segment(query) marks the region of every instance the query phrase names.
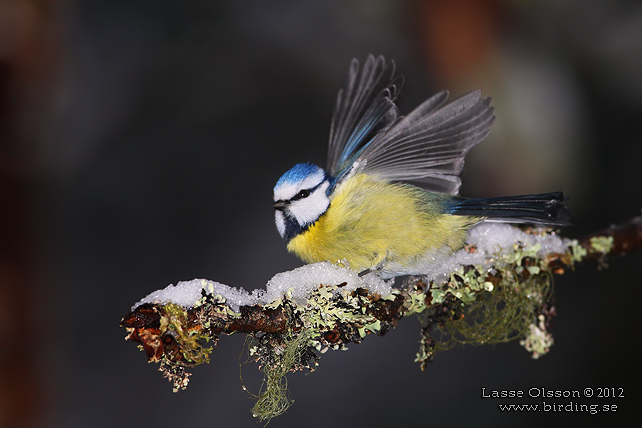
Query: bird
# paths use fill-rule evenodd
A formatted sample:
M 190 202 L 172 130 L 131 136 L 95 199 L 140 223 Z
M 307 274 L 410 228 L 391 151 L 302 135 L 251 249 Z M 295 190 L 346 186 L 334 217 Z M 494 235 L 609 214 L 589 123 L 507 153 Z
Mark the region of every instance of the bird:
M 298 163 L 279 178 L 274 188 L 275 221 L 278 232 L 287 243 L 287 249 L 307 263 L 326 261 L 342 264 L 364 275 L 373 272 L 383 278 L 426 274 L 449 255 L 463 247 L 468 229 L 483 221 L 522 223 L 549 226 L 571 225 L 572 215 L 564 204 L 563 192 L 487 198 L 466 198 L 459 195 L 460 175 L 467 152 L 488 135 L 495 118 L 490 97 L 483 97 L 478 89 L 447 104 L 448 91 L 442 91 L 429 98 L 406 116 L 401 115 L 395 103 L 403 82 L 403 75 L 396 75 L 395 62 L 369 54 L 362 67 L 357 59 L 352 59 L 345 85 L 338 93 L 331 121 L 327 165 L 325 169 L 311 163 Z

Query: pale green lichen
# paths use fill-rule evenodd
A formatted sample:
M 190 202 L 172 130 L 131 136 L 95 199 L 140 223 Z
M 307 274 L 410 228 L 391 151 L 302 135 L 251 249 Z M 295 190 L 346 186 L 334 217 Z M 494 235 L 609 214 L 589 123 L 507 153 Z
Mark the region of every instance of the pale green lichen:
M 435 351 L 447 349 L 457 343 L 478 345 L 511 341 L 529 335 L 530 328 L 542 307 L 550 297 L 552 288 L 552 273 L 548 266 L 547 254 L 541 254 L 541 244 L 528 245 L 521 243 L 514 245 L 509 252 L 499 250 L 493 257 L 493 268 L 481 266 L 461 266 L 449 276 L 448 281 L 441 284 L 430 284 L 431 305 L 440 305 L 447 304 L 451 308 L 457 308 L 452 303 L 459 302 L 460 313 L 450 311 L 435 321 L 437 315 L 431 310 L 419 317 L 426 330 L 432 327 L 441 338 L 437 341 L 423 337 L 416 359 L 424 367 L 426 362 L 430 360 Z M 572 242 L 568 242 L 567 253 L 563 257 L 572 258 Z M 540 345 L 538 357 L 549 349 Z
M 406 286 L 408 291 L 404 296 L 405 298 L 403 303 L 404 311 L 404 316 L 406 316 L 423 313 L 427 307 L 425 291 L 423 289 L 416 287 L 416 283 L 409 282 Z M 432 295 L 432 302 L 436 298 Z
M 346 349 L 343 341 L 330 342 L 323 337 L 324 332 L 334 331 L 353 340 L 362 339 L 369 333 L 379 333 L 382 328 L 382 322 L 367 311 L 371 295 L 364 296 L 355 291 L 345 291 L 338 285 L 320 287 L 311 293 L 305 305 L 293 304 L 294 319 L 299 320 L 300 325 L 291 327 L 288 333 L 278 337 L 267 335 L 260 338 L 253 337 L 248 347 L 250 356 L 260 363 L 265 376 L 264 384 L 253 409 L 253 415 L 264 422 L 286 411 L 293 401 L 289 398 L 286 377 L 287 373 L 305 368 L 313 370 L 317 363 L 311 354 L 311 348 L 323 353 L 327 349 Z M 381 299 L 394 299 L 394 296 L 387 296 Z M 314 359 L 314 364 L 310 365 L 309 359 Z M 288 300 L 287 294 L 283 299 Z
M 322 286 L 310 294 L 306 306 L 297 306 L 296 311 L 303 321 L 303 327 L 307 330 L 311 340 L 316 341 L 320 339 L 321 333 L 333 330 L 339 326 L 352 326 L 362 339 L 368 332 L 377 333 L 381 328 L 381 323 L 375 316 L 368 312 L 369 298 L 352 291 L 344 291 L 338 286 Z M 383 299 L 394 299 L 394 295 L 383 297 Z
M 579 263 L 588 255 L 588 251 L 576 240 L 570 240 L 569 250 L 567 253 L 570 257 L 569 264 Z
M 477 345 L 498 343 L 510 341 L 520 338 L 524 335 L 542 302 L 550 284 L 543 278 L 533 278 L 523 283 L 513 284 L 509 281 L 502 281 L 493 293 L 480 293 L 475 301 L 471 302 L 462 309 L 462 315 L 458 318 L 445 319 L 441 328 L 442 332 L 447 334 L 447 340 L 442 340 L 438 345 L 438 349 L 446 349 L 457 343 Z
M 571 266 L 585 257 L 588 253 L 577 241 L 567 240 L 566 254 L 558 255 L 541 254 L 542 244 L 517 243 L 509 249 L 500 249 L 486 260 L 486 265 L 459 266 L 443 283 L 428 282 L 416 277 L 410 278 L 401 289 L 393 288 L 390 295 L 380 296 L 363 289 L 344 290 L 342 284 L 321 285 L 310 293 L 305 303 L 293 301 L 291 289 L 276 300 L 262 305 L 262 310 L 275 310 L 282 306 L 288 309 L 287 333 L 253 333 L 248 336 L 249 358 L 257 362 L 265 377 L 252 414 L 264 422 L 286 411 L 292 402 L 288 395 L 286 376 L 288 372 L 316 367 L 318 357 L 314 350 L 322 353 L 329 349 L 346 349 L 346 343 L 361 341 L 369 334 L 382 334 L 401 317 L 418 314 L 424 327 L 419 351 L 415 360 L 424 367 L 436 351 L 449 348 L 457 343 L 480 345 L 523 339 L 519 342 L 536 358 L 546 354 L 553 343 L 553 338 L 546 329 L 547 321 L 542 309 L 550 299 L 552 288 L 552 274 L 549 267 L 550 258 L 561 258 L 564 265 Z M 192 365 L 209 362 L 210 348 L 203 348 L 202 343 L 215 339 L 221 330 L 215 327 L 240 317 L 242 313 L 233 311 L 221 295 L 213 295 L 214 289 L 210 286 L 192 308 L 192 319 L 188 320 L 187 309 L 171 304 L 162 306 L 161 331 L 171 333 L 178 343 L 181 357 L 179 362 L 163 357 L 161 364 L 165 374 L 174 382 L 176 388 L 184 389 L 188 378 L 180 364 Z M 593 250 L 605 253 L 612 248 L 612 239 L 593 238 L 591 242 Z M 377 309 L 394 307 L 394 315 L 384 320 Z M 439 335 L 439 340 L 431 338 L 431 331 Z M 377 306 L 382 300 L 391 305 Z
M 489 271 L 484 271 L 482 267 L 476 267 L 465 269 L 461 267 L 454 272 L 450 274 L 448 281 L 438 285 L 433 284 L 430 290 L 432 298 L 431 304 L 439 304 L 444 303 L 449 295 L 451 295 L 462 302 L 464 305 L 473 302 L 481 291 L 492 291 L 494 288 L 494 284 L 488 280 Z
M 529 325 L 529 332 L 524 339 L 520 340 L 520 345 L 524 347 L 527 351 L 531 352 L 533 359 L 537 359 L 547 353 L 554 342 L 554 339 L 550 332 L 548 332 L 546 328 L 544 315 L 540 314 L 538 317 L 538 322 Z
M 529 245 L 520 243 L 513 245 L 512 251 L 507 252 L 500 249 L 493 256 L 493 268 L 489 269 L 482 266 L 461 266 L 451 273 L 447 281 L 441 284 L 433 284 L 430 290 L 433 305 L 443 303 L 449 294 L 459 300 L 465 305 L 475 301 L 479 293 L 483 291 L 493 292 L 495 286 L 493 280 L 488 279 L 496 276 L 496 272 L 507 266 L 514 267 L 515 273 L 520 274 L 526 269 L 530 275 L 538 275 L 543 269 L 547 269 L 547 261 L 539 255 L 542 247 L 540 243 Z M 526 265 L 525 260 L 530 262 Z
M 603 254 L 607 254 L 613 249 L 614 243 L 614 236 L 595 236 L 590 238 L 591 249 L 596 252 Z

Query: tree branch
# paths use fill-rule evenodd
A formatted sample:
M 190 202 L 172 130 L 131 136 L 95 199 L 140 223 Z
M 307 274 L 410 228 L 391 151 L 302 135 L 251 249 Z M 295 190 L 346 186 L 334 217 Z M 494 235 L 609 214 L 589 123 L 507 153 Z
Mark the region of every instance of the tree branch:
M 248 334 L 249 354 L 266 376 L 266 386 L 253 410 L 258 419 L 267 420 L 283 412 L 289 406 L 283 377 L 288 371 L 313 370 L 318 364 L 319 354 L 329 349 L 340 349 L 351 343 L 359 343 L 369 334 L 384 335 L 404 317 L 418 314 L 422 324 L 422 341 L 416 360 L 424 369 L 436 350 L 446 349 L 456 343 L 485 344 L 521 339 L 520 343 L 536 358 L 546 353 L 553 343 L 549 322 L 556 312 L 552 302 L 551 279 L 553 274 L 562 274 L 566 269 L 596 261 L 603 267 L 606 259 L 627 254 L 642 245 L 642 216 L 588 235 L 578 240 L 564 240 L 564 252 L 542 253 L 540 245 L 521 242 L 504 252 L 486 256 L 486 263 L 458 266 L 442 281 L 410 277 L 401 288 L 392 288 L 389 295 L 382 295 L 365 287 L 347 289 L 346 282 L 321 285 L 310 291 L 305 302 L 297 302 L 288 292 L 271 302 L 234 308 L 225 297 L 203 286 L 199 300 L 188 306 L 170 302 L 141 304 L 124 317 L 120 324 L 128 330 L 127 339 L 136 342 L 145 351 L 148 361 L 160 363 L 160 370 L 173 382 L 175 392 L 186 387 L 189 375 L 185 368 L 208 362 L 211 349 L 204 346 L 208 342 L 218 343 L 219 336 L 240 333 Z M 474 255 L 479 248 L 469 244 L 462 252 Z M 551 231 L 527 230 L 529 234 L 540 236 Z

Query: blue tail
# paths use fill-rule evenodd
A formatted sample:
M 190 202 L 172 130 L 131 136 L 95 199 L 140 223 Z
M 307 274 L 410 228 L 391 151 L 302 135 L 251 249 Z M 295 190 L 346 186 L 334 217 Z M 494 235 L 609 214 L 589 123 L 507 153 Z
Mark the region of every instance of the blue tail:
M 492 221 L 515 223 L 526 223 L 559 226 L 572 225 L 573 217 L 568 208 L 561 204 L 565 199 L 561 191 L 552 193 L 476 199 L 457 199 L 451 207 L 451 213 L 455 215 L 476 216 L 485 217 Z

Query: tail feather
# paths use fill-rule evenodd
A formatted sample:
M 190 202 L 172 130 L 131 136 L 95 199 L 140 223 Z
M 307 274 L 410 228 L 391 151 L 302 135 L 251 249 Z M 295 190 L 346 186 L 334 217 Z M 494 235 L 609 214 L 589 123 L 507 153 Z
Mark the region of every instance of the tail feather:
M 527 223 L 558 226 L 572 225 L 573 215 L 562 203 L 565 199 L 562 192 L 553 192 L 553 193 L 474 199 L 458 199 L 451 208 L 451 213 L 455 215 L 476 216 L 485 217 L 490 221 L 514 223 Z

